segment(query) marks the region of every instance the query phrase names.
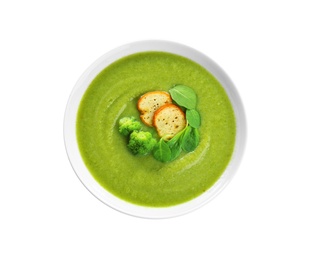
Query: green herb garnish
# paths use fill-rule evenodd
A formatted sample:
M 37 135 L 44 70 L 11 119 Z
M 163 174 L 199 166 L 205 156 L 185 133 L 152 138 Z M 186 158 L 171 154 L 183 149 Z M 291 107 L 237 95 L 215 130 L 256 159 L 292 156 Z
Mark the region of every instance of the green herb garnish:
M 197 102 L 197 98 L 196 94 L 193 89 L 184 85 L 176 85 L 176 86 L 169 90 L 170 94 L 172 98 L 178 105 L 183 107 L 187 109 L 195 109 Z
M 191 152 L 195 150 L 199 143 L 200 137 L 198 129 L 201 124 L 201 118 L 199 113 L 196 109 L 197 101 L 197 97 L 193 89 L 189 87 L 182 85 L 177 85 L 169 91 L 173 100 L 180 106 L 184 107 L 186 109 L 185 113 L 186 113 L 187 126 L 170 140 L 166 143 L 170 146 L 171 154 L 170 161 L 176 159 L 180 155 L 182 150 L 186 152 Z
M 187 110 L 186 111 L 186 118 L 190 126 L 194 128 L 199 128 L 201 123 L 201 120 L 200 115 L 198 111 L 194 109 L 189 109 Z
M 185 130 L 181 139 L 181 146 L 183 150 L 187 152 L 191 152 L 195 150 L 199 143 L 200 137 L 199 138 L 199 133 L 197 129 L 192 127 L 189 125 Z
M 171 160 L 171 150 L 167 143 L 161 138 L 159 142 L 158 142 L 154 148 L 153 153 L 154 158 L 159 161 L 163 162 L 167 162 Z
M 171 161 L 177 158 L 180 154 L 182 150 L 181 143 L 182 134 L 184 130 L 183 130 L 177 134 L 170 140 L 167 143 L 171 151 L 171 156 L 170 161 Z

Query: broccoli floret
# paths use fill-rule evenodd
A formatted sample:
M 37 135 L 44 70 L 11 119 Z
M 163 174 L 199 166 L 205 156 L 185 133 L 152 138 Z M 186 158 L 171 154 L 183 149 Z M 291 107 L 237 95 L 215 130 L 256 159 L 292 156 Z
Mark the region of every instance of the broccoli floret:
M 153 138 L 151 133 L 150 132 L 140 131 L 133 131 L 130 136 L 130 139 L 128 145 L 127 145 L 133 154 L 138 155 L 145 155 L 151 152 L 153 148 L 156 144 L 157 143 L 156 139 Z
M 135 117 L 124 117 L 119 120 L 119 131 L 122 135 L 127 136 L 135 130 L 140 130 L 141 128 L 142 127 L 140 122 L 135 119 Z

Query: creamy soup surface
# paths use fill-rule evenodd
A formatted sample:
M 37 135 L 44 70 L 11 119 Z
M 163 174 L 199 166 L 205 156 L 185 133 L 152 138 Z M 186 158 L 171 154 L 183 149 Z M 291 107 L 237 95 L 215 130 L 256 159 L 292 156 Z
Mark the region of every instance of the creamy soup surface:
M 211 187 L 220 177 L 229 163 L 234 150 L 236 131 L 236 124 L 233 108 L 223 87 L 209 72 L 195 62 L 181 56 L 163 52 L 141 52 L 123 58 L 113 63 L 106 68 L 93 80 L 83 96 L 78 110 L 76 127 L 78 144 L 81 155 L 86 166 L 91 174 L 100 185 L 116 196 L 126 201 L 139 205 L 153 207 L 168 207 L 186 202 L 200 195 Z M 139 120 L 139 113 L 137 109 L 137 102 L 140 96 L 147 92 L 158 90 L 167 91 L 177 84 L 182 84 L 190 87 L 196 92 L 198 100 L 197 109 L 201 115 L 200 142 L 196 150 L 190 153 L 183 152 L 176 160 L 166 163 L 159 162 L 150 155 L 142 156 L 134 156 L 127 147 L 127 139 L 118 132 L 118 122 L 120 118 L 127 116 L 133 116 Z M 157 134 L 154 128 L 144 126 L 143 130 L 151 132 L 158 139 Z

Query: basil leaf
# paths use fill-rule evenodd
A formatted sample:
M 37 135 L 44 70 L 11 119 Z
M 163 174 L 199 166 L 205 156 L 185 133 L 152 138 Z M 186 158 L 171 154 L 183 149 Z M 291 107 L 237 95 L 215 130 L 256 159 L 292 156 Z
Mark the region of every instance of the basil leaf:
M 189 125 L 193 127 L 194 128 L 199 128 L 201 123 L 201 120 L 200 115 L 198 111 L 194 109 L 189 109 L 187 110 L 186 111 L 186 118 L 188 121 Z
M 182 134 L 185 132 L 181 131 L 176 135 L 167 143 L 171 151 L 171 161 L 177 158 L 180 154 L 182 150 L 181 145 L 181 140 Z
M 187 152 L 191 152 L 194 151 L 197 146 L 198 146 L 200 138 L 199 135 L 198 129 L 194 128 L 193 128 L 190 126 L 188 126 L 185 131 L 182 138 L 181 139 L 181 146 L 183 150 Z
M 176 85 L 176 86 L 169 90 L 171 96 L 174 101 L 180 106 L 184 107 L 188 109 L 194 109 L 196 106 L 197 102 L 197 98 L 196 94 L 193 89 L 184 85 Z
M 170 146 L 171 156 L 170 161 L 175 160 L 180 154 L 182 150 L 181 145 L 181 143 L 180 142 L 176 142 L 171 148 Z
M 168 144 L 162 139 L 160 139 L 160 140 L 155 147 L 153 153 L 154 158 L 158 160 L 159 161 L 163 162 L 167 162 L 171 160 L 171 151 Z

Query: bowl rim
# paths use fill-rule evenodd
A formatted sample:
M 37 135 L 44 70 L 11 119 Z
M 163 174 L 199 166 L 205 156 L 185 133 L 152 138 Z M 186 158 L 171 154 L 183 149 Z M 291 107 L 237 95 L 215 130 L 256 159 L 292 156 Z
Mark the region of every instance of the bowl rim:
M 186 45 L 170 41 L 160 40 L 143 40 L 129 43 L 118 47 L 104 54 L 90 65 L 79 78 L 72 90 L 67 103 L 65 111 L 63 128 L 64 140 L 67 156 L 74 171 L 81 182 L 92 195 L 108 206 L 118 211 L 134 217 L 154 219 L 159 219 L 170 218 L 180 216 L 196 210 L 212 200 L 227 186 L 235 175 L 241 162 L 245 149 L 247 132 L 246 125 L 246 117 L 244 107 L 236 87 L 223 69 L 207 56 L 201 52 Z M 233 153 L 229 163 L 219 179 L 205 192 L 199 196 L 187 202 L 173 206 L 167 207 L 153 207 L 141 206 L 128 202 L 117 197 L 101 186 L 93 177 L 85 165 L 81 157 L 76 137 L 76 119 L 77 113 L 81 99 L 93 79 L 105 68 L 117 60 L 126 56 L 137 53 L 148 51 L 159 51 L 173 53 L 190 59 L 199 64 L 207 70 L 219 81 L 226 92 L 234 109 L 236 122 L 236 134 L 235 145 Z

